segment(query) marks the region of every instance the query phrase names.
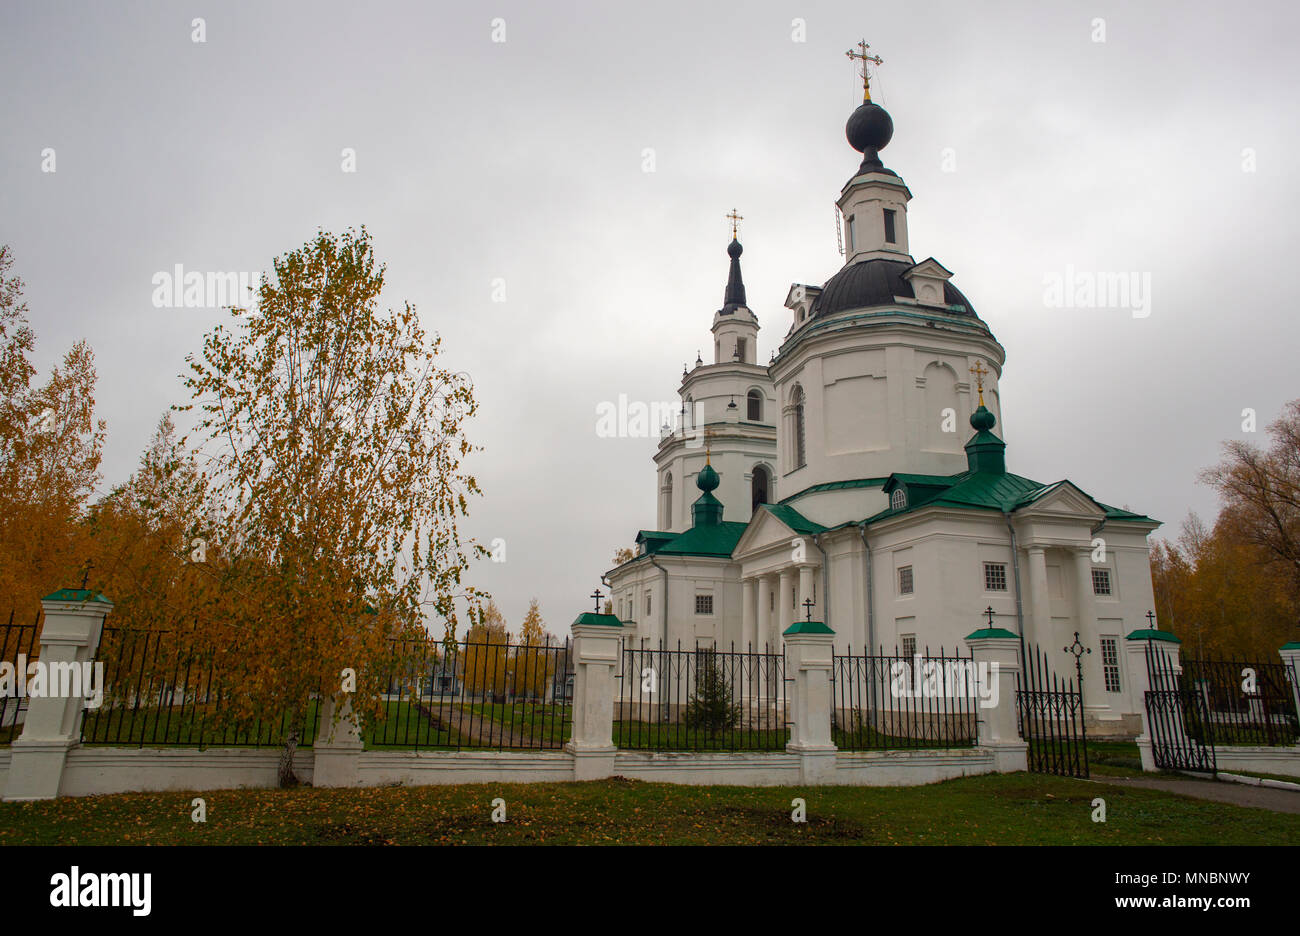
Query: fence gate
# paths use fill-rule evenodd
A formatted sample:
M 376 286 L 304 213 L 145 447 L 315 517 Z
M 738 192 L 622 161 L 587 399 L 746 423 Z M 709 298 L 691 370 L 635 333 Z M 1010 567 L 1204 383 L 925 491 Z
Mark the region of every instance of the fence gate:
M 1089 777 L 1081 682 L 1074 677 L 1061 678 L 1052 671 L 1045 653 L 1035 646 L 1029 644 L 1026 648 L 1026 661 L 1017 677 L 1017 704 L 1021 737 L 1028 743 L 1027 759 L 1030 771 L 1070 777 L 1085 778 Z
M 1217 773 L 1213 737 L 1205 693 L 1195 689 L 1190 681 L 1184 679 L 1174 664 L 1172 655 L 1151 641 L 1147 641 L 1146 652 L 1149 690 L 1145 692 L 1145 708 L 1152 741 L 1152 753 L 1156 766 L 1162 769 Z

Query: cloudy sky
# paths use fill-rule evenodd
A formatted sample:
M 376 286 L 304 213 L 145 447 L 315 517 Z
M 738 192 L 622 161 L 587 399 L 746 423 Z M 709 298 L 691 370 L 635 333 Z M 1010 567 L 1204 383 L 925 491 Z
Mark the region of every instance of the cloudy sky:
M 1300 329 L 1289 286 L 1297 234 L 1296 9 L 1290 3 L 863 3 L 859 2 L 599 3 L 0 3 L 0 242 L 11 245 L 27 294 L 42 373 L 79 337 L 97 352 L 100 414 L 108 423 L 104 486 L 127 477 L 165 407 L 183 401 L 182 362 L 224 312 L 153 307 L 151 276 L 160 270 L 259 271 L 316 232 L 366 224 L 388 269 L 386 305 L 410 301 L 444 338 L 448 364 L 471 372 L 482 407 L 471 434 L 486 449 L 472 464 L 485 491 L 467 528 L 482 540 L 505 539 L 506 563 L 479 565 L 475 582 L 493 592 L 513 627 L 536 596 L 552 632 L 565 633 L 616 549 L 654 521 L 653 439 L 598 439 L 595 407 L 604 400 L 672 400 L 684 364 L 703 348 L 726 281 L 727 210 L 741 211 L 747 297 L 763 324 L 758 357 L 765 362 L 789 324 L 782 303 L 791 282 L 821 283 L 839 267 L 832 202 L 860 159 L 845 143 L 842 125 L 861 95 L 844 51 L 863 36 L 884 59 L 872 88 L 897 128 L 883 159 L 909 183 L 912 255 L 939 258 L 1008 351 L 1001 396 L 1010 470 L 1047 482 L 1068 477 L 1101 500 L 1152 514 L 1174 535 L 1189 510 L 1215 515 L 1215 496 L 1195 479 L 1228 438 L 1256 438 L 1300 388 L 1296 379 Z M 1056 308 L 1045 302 L 1045 278 L 1072 270 L 1149 276 L 1149 315 L 1118 308 Z M 1244 408 L 1257 411 L 1260 432 L 1242 433 Z M 356 172 L 341 171 L 345 148 L 355 150 Z M 193 42 L 194 17 L 203 17 L 206 42 Z M 54 149 L 56 172 L 42 172 L 44 150 Z

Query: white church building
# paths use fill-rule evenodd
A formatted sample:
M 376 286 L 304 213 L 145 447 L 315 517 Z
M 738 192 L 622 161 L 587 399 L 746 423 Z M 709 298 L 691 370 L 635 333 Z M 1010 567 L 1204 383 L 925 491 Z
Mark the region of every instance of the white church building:
M 1136 734 L 1141 703 L 1123 672 L 1123 635 L 1145 624 L 1154 605 L 1147 538 L 1159 522 L 1097 501 L 1066 478 L 1043 483 L 1009 472 L 999 389 L 1006 352 L 943 265 L 931 257 L 915 260 L 908 225 L 909 188 L 877 155 L 893 136 L 892 118 L 868 96 L 847 121 L 847 140 L 864 158 L 839 194 L 846 262 L 823 286 L 793 284 L 785 299 L 788 329 L 770 364 L 756 362 L 759 322 L 747 303 L 734 227 L 724 305 L 712 316 L 713 358 L 684 373 L 679 388 L 685 423 L 665 433 L 654 456 L 658 511 L 655 527 L 636 534 L 636 556 L 606 573 L 615 615 L 624 623 L 626 646 L 780 648 L 785 630 L 808 612 L 834 630 L 837 653 L 883 647 L 903 653 L 961 647 L 963 637 L 991 623 L 1042 647 L 1062 675 L 1074 675 L 1074 658 L 1063 652 L 1076 633 L 1092 652 L 1082 658 L 1088 729 Z

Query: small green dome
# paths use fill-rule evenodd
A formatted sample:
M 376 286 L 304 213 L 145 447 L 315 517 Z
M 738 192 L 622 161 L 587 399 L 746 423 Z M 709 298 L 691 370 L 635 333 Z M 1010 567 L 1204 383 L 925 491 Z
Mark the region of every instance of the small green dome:
M 702 491 L 707 493 L 716 489 L 720 482 L 719 476 L 714 469 L 707 462 L 706 465 L 699 473 L 697 479 L 697 487 Z
M 976 431 L 991 431 L 996 424 L 996 417 L 982 403 L 970 417 L 970 424 Z

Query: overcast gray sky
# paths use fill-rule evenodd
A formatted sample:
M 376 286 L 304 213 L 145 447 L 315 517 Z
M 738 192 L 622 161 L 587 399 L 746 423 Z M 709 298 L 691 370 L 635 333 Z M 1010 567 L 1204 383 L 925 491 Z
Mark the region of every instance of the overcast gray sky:
M 1229 438 L 1242 438 L 1241 410 L 1258 410 L 1260 430 L 1295 396 L 1300 327 L 1290 292 L 1297 231 L 1296 9 L 1291 3 L 912 3 L 811 2 L 625 3 L 4 3 L 0 4 L 0 242 L 11 245 L 27 294 L 42 373 L 79 337 L 97 352 L 100 415 L 108 421 L 105 486 L 127 477 L 166 405 L 183 401 L 182 361 L 224 312 L 153 308 L 151 276 L 179 264 L 200 271 L 262 270 L 317 231 L 367 225 L 388 268 L 386 305 L 410 301 L 445 339 L 446 363 L 472 373 L 482 409 L 470 431 L 487 450 L 472 463 L 487 495 L 473 506 L 470 534 L 507 541 L 506 563 L 479 565 L 474 581 L 494 592 L 513 629 L 535 595 L 552 632 L 564 634 L 617 547 L 654 522 L 653 439 L 598 439 L 595 406 L 606 399 L 672 400 L 683 365 L 704 348 L 726 279 L 727 210 L 740 210 L 748 300 L 763 324 L 758 357 L 765 362 L 788 326 L 783 301 L 790 282 L 821 283 L 839 267 L 832 202 L 860 159 L 844 142 L 843 123 L 861 96 L 844 51 L 864 35 L 884 60 L 872 88 L 896 126 L 883 160 L 909 183 L 912 255 L 939 259 L 1008 351 L 1001 392 L 1010 470 L 1046 482 L 1068 477 L 1100 500 L 1151 513 L 1173 536 L 1190 508 L 1212 519 L 1216 500 L 1195 478 Z M 1150 274 L 1151 313 L 1045 307 L 1044 274 L 1067 270 Z M 356 150 L 356 173 L 341 171 L 342 149 Z M 206 43 L 192 42 L 192 18 L 205 19 Z M 41 172 L 44 149 L 56 150 L 56 173 Z M 492 302 L 496 278 L 505 279 L 506 302 Z M 505 42 L 493 42 L 493 19 L 505 20 Z

